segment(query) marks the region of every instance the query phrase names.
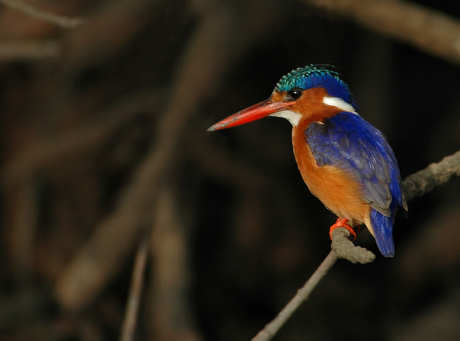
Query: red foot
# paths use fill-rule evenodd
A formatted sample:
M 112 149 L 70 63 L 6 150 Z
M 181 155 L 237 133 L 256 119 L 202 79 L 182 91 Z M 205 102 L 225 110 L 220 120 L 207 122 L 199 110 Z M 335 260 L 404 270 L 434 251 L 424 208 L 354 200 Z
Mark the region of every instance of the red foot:
M 356 240 L 357 236 L 356 232 L 354 231 L 352 227 L 347 224 L 348 220 L 349 219 L 343 218 L 338 218 L 336 222 L 330 227 L 329 236 L 330 234 L 330 238 L 332 241 L 332 234 L 333 230 L 340 227 L 343 228 L 347 229 L 353 237 L 353 240 Z

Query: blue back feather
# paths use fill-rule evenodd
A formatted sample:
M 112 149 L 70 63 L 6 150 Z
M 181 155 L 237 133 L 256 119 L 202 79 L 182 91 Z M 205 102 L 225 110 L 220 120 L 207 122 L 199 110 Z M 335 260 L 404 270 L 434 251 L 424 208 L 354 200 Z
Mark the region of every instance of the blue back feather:
M 364 198 L 371 206 L 371 221 L 378 247 L 384 256 L 391 257 L 394 253 L 394 248 L 392 236 L 392 227 L 397 208 L 401 206 L 406 207 L 400 185 L 400 175 L 398 165 L 394 153 L 382 134 L 382 133 L 358 115 L 347 112 L 343 112 L 323 121 L 324 124 L 316 123 L 310 124 L 305 132 L 306 138 L 318 166 L 331 165 L 346 171 L 358 181 L 362 186 Z

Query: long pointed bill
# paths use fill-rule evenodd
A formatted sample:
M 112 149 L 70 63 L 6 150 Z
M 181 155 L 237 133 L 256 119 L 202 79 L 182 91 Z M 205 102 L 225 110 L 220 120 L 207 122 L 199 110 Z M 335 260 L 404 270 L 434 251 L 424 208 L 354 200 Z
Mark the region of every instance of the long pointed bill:
M 212 131 L 224 129 L 233 127 L 245 124 L 265 117 L 271 114 L 282 110 L 290 106 L 296 102 L 273 102 L 269 100 L 265 100 L 240 111 L 216 123 L 207 129 L 207 131 Z

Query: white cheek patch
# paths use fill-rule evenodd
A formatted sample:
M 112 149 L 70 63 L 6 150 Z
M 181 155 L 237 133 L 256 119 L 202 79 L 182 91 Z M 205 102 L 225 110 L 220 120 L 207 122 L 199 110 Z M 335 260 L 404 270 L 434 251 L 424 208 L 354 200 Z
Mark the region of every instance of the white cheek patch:
M 323 103 L 327 105 L 336 107 L 347 112 L 349 112 L 358 115 L 353 106 L 346 102 L 342 99 L 337 97 L 329 97 L 325 96 L 323 99 Z
M 272 114 L 269 116 L 284 118 L 288 120 L 291 124 L 293 127 L 297 126 L 302 116 L 302 115 L 293 111 L 289 110 L 284 110 Z

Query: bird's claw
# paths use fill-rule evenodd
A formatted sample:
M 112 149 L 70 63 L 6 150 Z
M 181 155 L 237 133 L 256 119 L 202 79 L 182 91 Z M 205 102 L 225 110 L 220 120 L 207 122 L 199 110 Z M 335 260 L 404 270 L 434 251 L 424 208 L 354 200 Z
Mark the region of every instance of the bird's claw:
M 329 235 L 331 240 L 332 240 L 332 232 L 337 228 L 344 228 L 353 236 L 353 240 L 356 240 L 357 236 L 356 232 L 354 230 L 351 226 L 346 223 L 348 223 L 348 219 L 344 218 L 338 218 L 336 222 L 330 227 Z

